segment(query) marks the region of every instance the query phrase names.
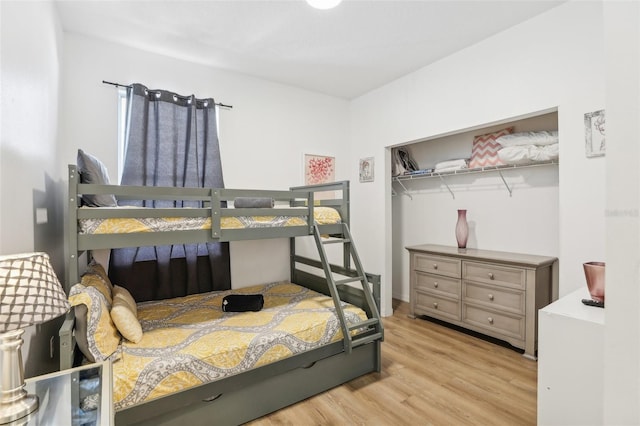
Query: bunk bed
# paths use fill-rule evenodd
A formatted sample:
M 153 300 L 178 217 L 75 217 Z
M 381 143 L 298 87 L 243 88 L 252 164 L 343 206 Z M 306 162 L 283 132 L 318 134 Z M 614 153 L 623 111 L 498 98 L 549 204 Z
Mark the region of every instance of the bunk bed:
M 168 244 L 233 241 L 270 238 L 290 238 L 290 283 L 271 284 L 265 287 L 234 290 L 205 296 L 218 302 L 229 293 L 266 293 L 282 284 L 287 292 L 308 294 L 330 312 L 338 331 L 320 344 L 263 365 L 256 364 L 249 369 L 164 395 L 116 407 L 115 419 L 117 424 L 176 424 L 180 422 L 215 424 L 238 424 L 254 419 L 368 373 L 381 371 L 381 344 L 384 334 L 379 312 L 380 276 L 364 272 L 349 230 L 349 183 L 345 181 L 328 184 L 294 187 L 284 191 L 207 188 L 170 188 L 87 184 L 81 183 L 76 165 L 69 165 L 68 220 L 67 243 L 68 247 L 67 292 L 80 281 L 89 256 L 81 256 L 90 250 Z M 186 208 L 84 207 L 81 200 L 85 194 L 113 194 L 117 200 L 196 200 L 202 207 Z M 77 361 L 75 318 L 72 309 L 60 330 L 61 369 L 71 368 Z M 296 237 L 312 236 L 318 253 L 317 259 L 296 254 Z M 341 262 L 331 263 L 325 245 L 342 246 Z M 235 206 L 241 200 L 271 200 L 272 205 L 247 208 Z M 155 228 L 150 224 L 167 219 L 175 226 Z M 140 313 L 156 302 L 144 302 L 138 308 Z M 318 193 L 334 195 L 329 199 L 318 199 Z M 269 298 L 265 298 L 265 307 L 270 306 Z M 125 226 L 113 225 L 124 220 Z

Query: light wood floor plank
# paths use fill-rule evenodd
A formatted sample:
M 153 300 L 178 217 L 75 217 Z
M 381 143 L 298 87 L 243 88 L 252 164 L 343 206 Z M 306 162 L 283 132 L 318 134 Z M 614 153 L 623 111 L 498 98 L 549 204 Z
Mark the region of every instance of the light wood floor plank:
M 515 350 L 431 321 L 407 318 L 408 304 L 394 300 L 394 315 L 383 320 L 385 328 L 385 340 L 382 346 L 382 373 L 372 373 L 249 423 L 253 426 L 275 425 L 470 425 L 536 425 L 537 363 L 525 358 Z

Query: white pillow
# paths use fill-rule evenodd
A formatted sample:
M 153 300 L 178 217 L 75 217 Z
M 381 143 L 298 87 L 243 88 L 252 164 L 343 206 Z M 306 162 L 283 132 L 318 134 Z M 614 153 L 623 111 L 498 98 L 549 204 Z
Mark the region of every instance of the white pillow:
M 531 131 L 529 132 L 522 132 L 505 135 L 497 138 L 496 142 L 500 144 L 503 147 L 531 145 L 549 145 L 558 143 L 558 131 Z
M 539 146 L 535 145 L 519 146 L 514 146 L 503 148 L 498 151 L 498 156 L 504 163 L 513 165 L 524 164 L 534 162 L 547 161 L 559 158 L 559 144 L 552 144 L 554 145 Z
M 132 342 L 137 343 L 143 338 L 143 332 L 141 326 L 134 313 L 124 299 L 120 298 L 115 298 L 110 313 L 113 322 L 122 336 Z
M 137 305 L 135 300 L 127 289 L 118 285 L 114 285 L 113 290 L 113 299 L 119 299 L 124 301 L 137 318 Z
M 113 304 L 110 313 L 113 322 L 122 336 L 132 342 L 137 343 L 143 338 L 143 331 L 140 323 L 137 318 L 137 306 L 134 299 L 128 290 L 115 284 L 113 292 Z

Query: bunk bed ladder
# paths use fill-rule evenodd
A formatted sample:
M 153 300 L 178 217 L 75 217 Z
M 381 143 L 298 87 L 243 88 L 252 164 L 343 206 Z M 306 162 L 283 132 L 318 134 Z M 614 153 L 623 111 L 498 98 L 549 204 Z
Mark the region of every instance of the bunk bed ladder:
M 314 236 L 329 289 L 341 326 L 344 339 L 345 352 L 350 354 L 354 347 L 366 344 L 383 338 L 383 332 L 382 323 L 377 306 L 373 297 L 366 274 L 357 253 L 347 224 L 343 222 L 341 236 L 328 239 L 322 237 L 322 234 L 318 225 L 314 225 Z M 369 319 L 355 323 L 347 324 L 338 290 L 338 287 L 354 282 L 360 282 L 364 294 L 370 317 Z M 323 245 L 341 243 L 345 251 L 345 258 L 350 257 L 353 261 L 356 274 L 347 278 L 336 280 L 333 273 L 325 250 Z

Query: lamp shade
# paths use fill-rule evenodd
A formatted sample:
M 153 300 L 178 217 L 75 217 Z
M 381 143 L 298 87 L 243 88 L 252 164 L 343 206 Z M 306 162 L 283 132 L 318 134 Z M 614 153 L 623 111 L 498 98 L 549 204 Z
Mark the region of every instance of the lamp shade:
M 70 307 L 65 293 L 50 263 L 48 254 L 40 252 L 0 256 L 0 333 L 46 322 L 66 313 Z

